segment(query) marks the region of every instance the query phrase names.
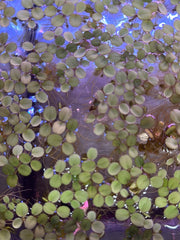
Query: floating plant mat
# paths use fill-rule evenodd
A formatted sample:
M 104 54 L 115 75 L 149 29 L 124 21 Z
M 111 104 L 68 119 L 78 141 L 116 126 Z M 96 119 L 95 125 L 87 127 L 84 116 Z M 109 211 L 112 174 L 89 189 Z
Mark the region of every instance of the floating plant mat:
M 42 239 L 91 240 L 106 239 L 110 231 L 121 231 L 125 239 L 159 240 L 166 239 L 165 228 L 178 236 L 180 214 L 180 155 L 179 151 L 180 137 L 180 73 L 179 63 L 180 19 L 179 21 L 180 5 L 178 0 L 165 1 L 145 0 L 122 1 L 118 0 L 89 1 L 39 0 L 24 0 L 20 1 L 0 1 L 0 169 L 11 194 L 2 192 L 0 199 L 0 240 L 11 240 L 15 235 L 22 240 Z

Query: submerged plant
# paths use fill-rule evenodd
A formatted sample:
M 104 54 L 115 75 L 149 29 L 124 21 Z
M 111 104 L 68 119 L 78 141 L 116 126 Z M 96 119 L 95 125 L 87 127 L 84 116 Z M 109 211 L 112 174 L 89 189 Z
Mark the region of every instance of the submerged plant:
M 165 1 L 143 0 L 99 0 L 87 1 L 43 0 L 28 0 L 14 1 L 2 0 L 0 5 L 0 165 L 2 174 L 6 179 L 6 183 L 12 194 L 3 194 L 0 200 L 0 239 L 9 240 L 16 236 L 22 240 L 43 239 L 90 240 L 101 239 L 105 234 L 108 217 L 122 223 L 126 227 L 130 225 L 125 234 L 125 239 L 162 239 L 161 228 L 172 220 L 179 223 L 180 193 L 180 156 L 179 152 L 180 134 L 180 82 L 179 50 L 180 33 L 180 5 L 178 0 Z M 162 216 L 154 217 L 158 210 Z

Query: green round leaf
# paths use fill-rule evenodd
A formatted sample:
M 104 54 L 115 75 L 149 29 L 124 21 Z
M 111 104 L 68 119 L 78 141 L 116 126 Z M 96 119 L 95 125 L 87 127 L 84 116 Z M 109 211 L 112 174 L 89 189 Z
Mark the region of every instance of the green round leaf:
M 154 26 L 151 20 L 143 20 L 141 25 L 143 30 L 147 32 L 150 32 L 153 28 Z
M 134 7 L 130 5 L 125 5 L 122 9 L 123 14 L 124 14 L 129 17 L 133 17 L 136 13 Z
M 131 176 L 129 172 L 125 170 L 121 170 L 118 175 L 118 181 L 122 184 L 127 184 L 131 178 Z
M 79 27 L 81 24 L 82 20 L 80 15 L 76 14 L 71 14 L 69 18 L 69 22 L 72 27 Z
M 62 160 L 57 160 L 57 161 L 54 167 L 56 171 L 56 172 L 60 173 L 63 172 L 66 166 L 66 162 L 65 162 Z
M 31 209 L 31 213 L 35 216 L 39 215 L 42 211 L 43 208 L 41 204 L 40 203 L 37 203 L 33 204 L 33 205 Z
M 79 175 L 79 174 L 81 171 L 80 167 L 77 165 L 75 165 L 71 167 L 70 172 L 71 174 L 75 176 Z
M 17 229 L 21 227 L 23 222 L 21 218 L 15 218 L 12 223 L 13 228 Z
M 83 2 L 78 2 L 76 6 L 76 10 L 77 12 L 81 12 L 85 11 L 86 7 L 86 4 Z
M 162 187 L 158 189 L 158 193 L 160 197 L 166 197 L 169 193 L 169 191 L 167 187 Z
M 93 172 L 95 170 L 96 166 L 95 162 L 91 160 L 87 160 L 83 162 L 82 165 L 82 170 L 88 172 Z
M 62 134 L 65 130 L 66 128 L 66 124 L 60 121 L 55 121 L 57 122 L 54 122 L 52 129 L 54 133 L 58 134 Z
M 60 194 L 58 190 L 52 190 L 48 195 L 48 199 L 49 201 L 54 203 L 58 201 L 60 198 Z
M 33 82 L 28 83 L 27 89 L 30 93 L 34 93 L 38 91 L 40 87 L 39 83 L 35 81 L 31 81 Z
M 38 20 L 42 19 L 44 15 L 43 11 L 40 7 L 36 7 L 31 10 L 32 17 L 33 17 L 37 20 Z
M 171 177 L 168 182 L 168 188 L 171 190 L 176 189 L 178 186 L 180 182 L 180 180 L 179 179 L 175 177 Z
M 98 193 L 98 195 L 97 193 L 93 199 L 93 202 L 94 206 L 98 207 L 102 207 L 104 204 L 104 199 L 102 195 Z
M 99 136 L 103 134 L 105 130 L 105 128 L 104 124 L 100 123 L 96 123 L 98 124 L 95 124 L 93 131 L 95 135 Z
M 103 185 L 99 186 L 99 190 L 98 188 L 100 194 L 103 196 L 107 196 L 111 194 L 111 186 L 107 184 L 101 184 Z
M 105 157 L 100 158 L 97 162 L 97 166 L 102 169 L 104 169 L 108 167 L 110 163 L 109 159 Z
M 36 98 L 38 102 L 43 103 L 47 102 L 48 98 L 47 94 L 45 92 L 41 91 L 36 94 Z
M 5 229 L 1 229 L 3 230 L 0 230 L 0 238 L 3 240 L 10 240 L 11 239 L 11 235 L 9 231 Z
M 60 199 L 63 203 L 70 203 L 72 201 L 73 197 L 73 192 L 69 190 L 65 190 L 65 192 L 64 190 L 61 196 Z
M 174 22 L 174 26 L 177 31 L 180 31 L 180 20 L 176 19 Z
M 63 107 L 60 111 L 59 114 L 59 118 L 60 120 L 65 122 L 66 121 L 70 119 L 72 115 L 72 110 L 71 109 L 67 107 Z
M 29 11 L 25 10 L 19 10 L 17 13 L 17 18 L 23 21 L 24 21 L 28 20 L 30 15 Z
M 8 162 L 7 158 L 5 156 L 1 155 L 0 158 L 0 167 L 1 167 L 7 164 Z
M 47 6 L 44 11 L 45 15 L 49 17 L 51 17 L 55 15 L 56 15 L 57 10 L 56 10 L 55 6 Z
M 172 204 L 176 204 L 180 202 L 180 193 L 176 191 L 175 191 L 171 193 L 170 193 L 168 197 L 168 201 Z
M 110 164 L 107 170 L 108 170 L 108 173 L 113 176 L 117 175 L 120 171 L 121 169 L 120 165 L 118 164 L 120 163 L 114 162 Z
M 175 150 L 178 149 L 178 145 L 177 140 L 171 137 L 168 137 L 165 139 L 165 143 L 168 148 L 171 149 Z
M 147 229 L 152 229 L 153 227 L 153 220 L 151 219 L 145 219 L 144 224 L 144 228 Z
M 94 211 L 90 211 L 87 213 L 87 217 L 91 222 L 95 221 L 96 217 L 96 212 Z
M 139 204 L 139 208 L 141 212 L 146 213 L 144 212 L 149 212 L 149 211 L 151 207 L 151 199 L 147 197 L 144 197 L 140 199 Z
M 67 218 L 69 216 L 70 212 L 70 211 L 69 207 L 65 206 L 61 206 L 57 208 L 57 214 L 62 218 Z
M 44 155 L 44 149 L 41 147 L 35 147 L 33 148 L 31 153 L 33 157 L 38 157 L 36 158 L 41 157 Z
M 55 204 L 54 204 L 50 202 L 46 202 L 43 207 L 44 212 L 50 215 L 54 214 L 55 210 L 56 212 L 56 208 Z
M 48 168 L 44 171 L 44 175 L 45 179 L 50 179 L 53 175 L 53 169 L 52 168 Z
M 39 126 L 41 122 L 41 118 L 38 116 L 34 116 L 31 120 L 30 122 L 33 127 L 35 127 Z
M 176 123 L 180 123 L 180 110 L 176 109 L 174 109 L 170 112 L 170 116 L 172 120 Z
M 54 32 L 52 31 L 47 31 L 43 33 L 43 37 L 45 40 L 49 40 L 49 41 L 54 39 Z
M 77 154 L 72 154 L 69 158 L 69 163 L 71 166 L 75 165 L 79 165 L 80 163 L 80 156 Z
M 144 20 L 152 19 L 151 18 L 152 13 L 150 9 L 144 8 L 142 10 L 141 8 L 138 12 L 138 15 L 139 19 Z
M 105 199 L 105 203 L 108 207 L 112 207 L 114 204 L 114 198 L 111 196 L 106 196 Z
M 44 124 L 40 126 L 39 132 L 41 136 L 46 137 L 51 133 L 51 127 L 48 123 L 44 123 Z
M 28 109 L 32 107 L 32 101 L 31 100 L 27 98 L 24 98 L 20 100 L 20 107 L 23 109 Z
M 121 166 L 125 169 L 126 169 L 126 170 L 131 168 L 132 166 L 132 160 L 130 156 L 128 155 L 122 155 L 119 160 Z
M 88 149 L 87 153 L 87 157 L 91 160 L 93 160 L 97 158 L 98 153 L 96 148 L 95 148 L 92 147 Z
M 139 176 L 136 183 L 137 183 L 138 188 L 142 190 L 143 189 L 144 189 L 149 186 L 149 180 L 147 176 L 146 175 L 143 175 Z
M 92 181 L 99 184 L 102 183 L 102 182 L 104 179 L 103 175 L 101 173 L 97 172 L 95 173 L 93 173 L 92 176 Z
M 59 188 L 61 185 L 62 181 L 61 180 L 61 176 L 56 174 L 54 175 L 50 178 L 50 179 L 49 183 L 51 187 L 55 188 Z
M 62 13 L 67 16 L 71 15 L 74 11 L 74 4 L 70 2 L 66 3 L 65 3 L 62 8 Z
M 168 203 L 166 198 L 162 197 L 157 197 L 155 200 L 155 204 L 157 207 L 162 208 L 166 207 L 167 203 Z
M 117 209 L 115 213 L 115 215 L 116 219 L 120 221 L 124 221 L 128 219 L 130 216 L 129 211 L 125 209 Z
M 93 222 L 91 227 L 94 232 L 99 233 L 103 233 L 105 229 L 105 226 L 103 222 L 99 221 L 95 221 Z
M 13 134 L 15 133 L 12 134 L 7 137 L 7 144 L 11 146 L 15 146 L 18 142 L 18 138 L 17 134 Z
M 80 191 L 76 191 L 75 194 L 75 198 L 80 202 L 85 202 L 88 198 L 88 193 L 86 191 L 78 190 Z
M 135 226 L 142 227 L 144 226 L 144 222 L 145 220 L 144 216 L 139 213 L 133 213 L 131 216 L 131 221 Z
M 133 105 L 130 110 L 132 114 L 136 117 L 141 117 L 143 114 L 143 109 L 137 105 Z
M 19 156 L 23 151 L 23 146 L 19 145 L 17 145 L 13 147 L 13 153 L 15 156 Z
M 33 1 L 31 0 L 22 0 L 21 3 L 23 7 L 28 9 L 33 7 Z
M 112 192 L 116 194 L 119 193 L 122 187 L 121 183 L 117 180 L 114 180 L 111 184 L 111 186 Z
M 23 153 L 21 155 L 20 153 L 19 159 L 22 163 L 26 164 L 30 163 L 31 159 L 32 158 L 28 155 L 30 154 Z
M 32 229 L 36 226 L 37 222 L 37 219 L 33 216 L 28 216 L 25 221 L 24 224 L 27 229 Z
M 64 173 L 62 177 L 62 184 L 66 185 L 70 184 L 70 183 L 72 180 L 72 175 L 69 173 Z
M 50 121 L 52 121 L 56 119 L 57 114 L 56 110 L 54 106 L 49 106 L 45 108 L 43 114 L 43 115 L 45 119 L 45 120 Z
M 140 125 L 142 128 L 148 128 L 149 129 L 154 127 L 155 123 L 155 121 L 153 117 L 149 116 L 150 117 L 145 117 L 141 120 Z
M 163 183 L 163 179 L 159 176 L 155 176 L 150 179 L 150 183 L 152 187 L 158 188 L 162 187 Z
M 123 115 L 127 115 L 129 112 L 129 107 L 126 103 L 122 103 L 119 105 L 119 109 L 120 113 L 125 114 Z
M 87 183 L 90 179 L 90 173 L 88 172 L 82 172 L 79 174 L 79 178 L 80 182 L 85 183 Z
M 78 208 L 79 209 L 76 209 L 73 211 L 72 218 L 75 222 L 79 222 L 83 220 L 84 218 L 84 211 L 83 210 Z
M 80 207 L 80 202 L 76 200 L 72 200 L 71 202 L 71 206 L 75 209 Z
M 33 235 L 34 237 L 33 231 L 29 229 L 23 229 L 22 231 L 21 229 L 20 236 L 21 239 L 33 240 Z
M 169 205 L 164 211 L 164 216 L 168 219 L 172 219 L 177 217 L 179 213 L 179 211 L 176 206 L 173 205 Z
M 33 171 L 40 171 L 42 167 L 42 163 L 41 162 L 36 160 L 32 160 L 30 164 L 31 167 Z
M 65 21 L 65 20 L 64 16 L 60 15 L 57 15 L 52 18 L 51 19 L 51 24 L 56 27 L 59 27 L 63 25 Z
M 18 171 L 20 175 L 21 174 L 23 176 L 29 176 L 30 175 L 32 170 L 31 169 L 28 165 L 22 164 L 18 167 Z
M 103 73 L 106 74 L 104 75 L 110 78 L 115 76 L 116 72 L 113 66 L 112 65 L 108 65 L 104 67 L 106 68 L 103 69 Z
M 56 134 L 50 134 L 47 138 L 47 143 L 51 146 L 57 147 L 60 146 L 60 145 L 62 141 L 62 137 L 60 135 Z
M 78 121 L 75 119 L 70 119 L 67 123 L 67 129 L 71 131 L 75 131 L 77 129 L 78 125 Z
M 28 142 L 32 142 L 35 138 L 35 134 L 33 130 L 31 129 L 27 129 L 23 132 L 22 136 L 24 140 Z
M 73 145 L 67 142 L 66 142 L 62 144 L 62 149 L 63 153 L 69 156 L 69 155 L 73 154 L 74 150 L 74 149 Z
M 28 206 L 24 203 L 18 203 L 16 207 L 16 214 L 20 217 L 25 217 L 27 215 L 28 211 Z
M 18 182 L 18 178 L 17 175 L 9 175 L 6 180 L 8 185 L 8 186 L 13 187 L 17 186 Z
M 155 163 L 147 162 L 149 163 L 145 163 L 143 166 L 143 170 L 147 173 L 151 174 L 156 173 L 157 168 Z

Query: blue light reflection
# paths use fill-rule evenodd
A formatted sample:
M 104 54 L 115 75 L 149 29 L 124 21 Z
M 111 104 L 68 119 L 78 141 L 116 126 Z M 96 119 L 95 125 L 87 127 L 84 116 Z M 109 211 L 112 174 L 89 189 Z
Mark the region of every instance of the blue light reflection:
M 33 101 L 31 102 L 37 102 L 37 100 L 35 96 L 30 96 L 29 99 Z
M 65 157 L 67 158 L 63 161 L 68 162 L 69 161 L 69 157 Z
M 34 107 L 32 107 L 28 109 L 28 113 L 32 116 L 34 115 Z

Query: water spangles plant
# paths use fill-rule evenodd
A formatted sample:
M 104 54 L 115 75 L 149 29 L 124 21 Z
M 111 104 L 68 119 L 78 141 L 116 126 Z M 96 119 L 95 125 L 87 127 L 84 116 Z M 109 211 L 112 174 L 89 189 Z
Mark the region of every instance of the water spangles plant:
M 138 238 L 158 240 L 163 238 L 160 233 L 161 225 L 157 223 L 153 216 L 154 208 L 162 209 L 162 213 L 166 220 L 179 219 L 180 193 L 179 154 L 180 116 L 179 105 L 180 99 L 179 70 L 179 41 L 180 21 L 178 15 L 180 11 L 179 1 L 173 0 L 167 3 L 163 1 L 124 0 L 112 1 L 107 0 L 86 2 L 57 0 L 21 0 L 21 8 L 12 1 L 1 1 L 0 6 L 0 62 L 1 66 L 0 89 L 0 166 L 7 179 L 7 184 L 10 188 L 22 190 L 19 185 L 32 180 L 31 176 L 37 176 L 45 188 L 37 187 L 38 183 L 32 185 L 32 197 L 30 201 L 20 196 L 6 195 L 1 198 L 0 207 L 0 239 L 7 240 L 17 232 L 21 240 L 54 239 L 97 240 L 103 236 L 105 231 L 104 219 L 100 211 L 112 211 L 117 221 L 131 223 L 126 239 Z M 80 87 L 80 92 L 89 93 L 89 89 L 81 89 L 82 81 L 90 81 L 96 92 L 87 106 L 88 112 L 83 112 L 81 119 L 86 113 L 85 122 L 93 124 L 93 134 L 100 139 L 104 134 L 104 143 L 108 140 L 115 150 L 106 154 L 98 155 L 98 144 L 94 147 L 93 139 L 88 139 L 89 147 L 83 156 L 81 146 L 77 146 L 79 123 L 77 113 L 80 109 L 63 101 L 64 94 L 73 94 L 73 89 Z M 104 87 L 94 86 L 95 79 L 100 77 Z M 11 37 L 22 33 L 21 28 L 25 33 L 20 41 Z M 118 17 L 112 24 L 112 16 Z M 87 70 L 88 66 L 91 71 L 90 76 Z M 156 197 L 151 197 L 152 190 Z M 171 25 L 170 18 L 175 19 Z M 148 104 L 149 97 L 152 103 Z M 90 133 L 85 131 L 89 138 Z M 162 153 L 165 148 L 166 154 Z

